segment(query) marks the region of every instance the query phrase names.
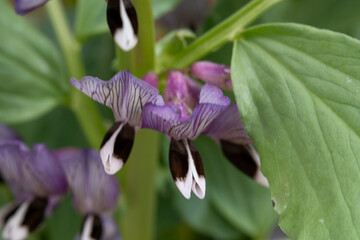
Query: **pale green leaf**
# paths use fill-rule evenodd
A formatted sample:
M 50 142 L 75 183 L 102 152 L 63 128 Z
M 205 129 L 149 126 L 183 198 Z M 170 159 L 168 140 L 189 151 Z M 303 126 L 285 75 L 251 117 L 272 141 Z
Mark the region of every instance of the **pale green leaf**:
M 250 29 L 242 34 L 241 39 L 235 42 L 232 63 L 232 76 L 236 98 L 244 125 L 259 152 L 264 175 L 268 178 L 272 197 L 275 203 L 275 208 L 280 215 L 280 225 L 291 239 L 360 239 L 360 233 L 360 106 L 360 42 L 345 35 L 333 32 L 295 24 L 274 24 L 260 26 Z
M 59 53 L 53 44 L 46 38 L 29 25 L 23 17 L 15 15 L 14 9 L 7 4 L 5 0 L 1 0 L 0 3 L 1 12 L 0 17 L 0 33 L 1 37 L 0 52 L 0 121 L 9 122 L 19 122 L 34 118 L 48 111 L 64 100 L 64 98 L 69 88 L 69 85 L 64 73 L 64 66 Z

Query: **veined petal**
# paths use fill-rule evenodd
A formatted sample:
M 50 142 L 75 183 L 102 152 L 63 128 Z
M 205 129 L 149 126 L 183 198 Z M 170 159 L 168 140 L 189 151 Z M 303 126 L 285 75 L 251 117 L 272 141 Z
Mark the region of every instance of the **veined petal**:
M 200 155 L 190 140 L 176 140 L 172 138 L 170 143 L 169 158 L 170 168 L 173 179 L 178 188 L 185 198 L 189 199 L 191 194 L 191 190 L 202 200 L 205 196 L 205 190 L 206 188 L 204 171 Z
M 96 101 L 109 107 L 113 110 L 116 121 L 124 122 L 128 122 L 131 126 L 136 127 L 140 126 L 142 110 L 146 103 L 155 101 L 159 92 L 156 88 L 130 74 L 129 71 L 121 71 L 108 81 L 103 81 L 95 77 L 88 76 L 79 81 L 73 78 L 70 81 L 72 85 Z
M 20 136 L 11 128 L 8 126 L 4 124 L 0 124 L 0 142 L 8 140 L 21 140 Z
M 228 141 L 237 144 L 250 144 L 251 140 L 246 133 L 240 118 L 239 112 L 236 104 L 232 104 L 226 108 L 221 114 L 210 123 L 204 131 L 203 134 L 214 138 Z
M 116 122 L 109 130 L 106 134 L 102 142 L 100 149 L 100 156 L 106 173 L 110 174 L 114 174 L 121 169 L 127 160 L 129 156 L 134 142 L 135 134 L 135 129 L 126 123 Z
M 106 174 L 102 166 L 99 152 L 92 150 L 79 150 L 79 151 L 60 160 L 61 165 L 64 170 L 71 191 L 73 195 L 73 202 L 78 211 L 84 214 L 95 213 L 101 213 L 109 210 L 115 206 L 118 194 L 118 187 L 116 179 L 112 176 Z
M 165 100 L 168 105 L 176 106 L 180 108 L 181 112 L 181 119 L 187 119 L 192 112 L 196 105 L 199 101 L 200 91 L 200 86 L 195 82 L 187 76 L 183 74 L 179 71 L 171 71 L 168 76 L 166 83 L 166 87 L 164 92 Z
M 133 5 L 130 0 L 108 0 L 107 13 L 107 22 L 115 41 L 124 51 L 128 51 L 135 47 L 137 43 L 138 39 L 137 35 L 138 33 L 138 24 L 136 11 Z
M 16 13 L 22 15 L 26 14 L 31 11 L 39 7 L 40 7 L 45 4 L 48 0 L 15 0 L 15 9 Z
M 202 87 L 200 94 L 200 103 L 196 105 L 195 109 L 189 118 L 183 121 L 181 120 L 179 108 L 171 107 L 167 105 L 163 105 L 147 104 L 144 108 L 143 114 L 142 127 L 149 128 L 162 132 L 176 139 L 195 139 L 211 122 L 214 119 L 230 104 L 230 99 L 223 95 L 220 89 L 209 84 L 207 84 Z

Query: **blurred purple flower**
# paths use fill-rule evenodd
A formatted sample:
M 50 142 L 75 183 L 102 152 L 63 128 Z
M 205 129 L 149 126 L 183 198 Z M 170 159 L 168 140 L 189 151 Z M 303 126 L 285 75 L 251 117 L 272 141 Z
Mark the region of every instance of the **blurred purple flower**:
M 146 74 L 142 77 L 142 80 L 148 83 L 153 86 L 153 87 L 158 88 L 158 84 L 159 80 L 157 75 L 153 73 L 150 72 Z
M 230 68 L 227 66 L 206 61 L 198 61 L 200 62 L 195 62 L 191 67 L 191 72 L 193 76 L 207 83 L 213 84 L 214 85 L 222 89 L 227 90 L 232 90 L 232 85 L 230 73 Z
M 49 1 L 47 0 L 15 0 L 15 9 L 16 13 L 20 15 L 24 15 L 32 11 L 33 10 L 42 6 Z
M 116 206 L 117 200 L 119 194 L 118 185 L 115 177 L 110 175 L 106 174 L 102 166 L 98 152 L 94 150 L 81 150 L 71 153 L 63 154 L 60 158 L 61 165 L 65 173 L 68 184 L 73 197 L 73 203 L 75 207 L 84 217 L 83 225 L 81 230 L 80 239 L 94 239 L 111 240 L 120 239 L 117 227 L 111 218 L 106 215 L 110 210 Z
M 204 198 L 205 194 L 205 176 L 201 158 L 199 153 L 192 142 L 211 122 L 215 118 L 230 104 L 230 100 L 222 94 L 221 90 L 209 84 L 205 84 L 201 89 L 198 102 L 196 101 L 197 97 L 192 91 L 196 89 L 190 79 L 177 72 L 172 72 L 169 77 L 165 92 L 165 96 L 168 104 L 165 104 L 163 100 L 156 103 L 148 103 L 143 110 L 142 127 L 149 128 L 159 131 L 168 135 L 171 139 L 169 154 L 170 169 L 174 180 L 178 188 L 185 198 L 190 198 L 191 190 L 200 198 Z M 190 106 L 195 104 L 193 112 L 189 112 Z
M 142 110 L 146 103 L 157 101 L 159 91 L 149 84 L 144 81 L 139 79 L 132 75 L 127 71 L 121 71 L 108 81 L 103 81 L 97 78 L 88 76 L 79 81 L 73 78 L 70 80 L 72 85 L 96 101 L 109 107 L 113 110 L 116 121 L 106 134 L 100 147 L 100 154 L 105 170 L 109 174 L 114 174 L 121 169 L 123 165 L 129 157 L 134 140 L 135 132 L 140 127 L 141 123 Z
M 226 108 L 226 110 L 207 126 L 203 133 L 211 137 L 220 144 L 224 155 L 240 170 L 245 174 L 264 186 L 268 187 L 268 182 L 265 176 L 260 172 L 260 162 L 259 157 L 255 149 L 252 145 L 252 141 L 246 133 L 240 118 L 239 112 L 236 104 L 232 104 Z
M 0 218 L 0 222 L 4 227 L 2 234 L 4 239 L 25 239 L 28 234 L 40 226 L 45 217 L 51 214 L 61 195 L 65 193 L 67 189 L 67 184 L 63 173 L 56 157 L 42 144 L 38 144 L 34 145 L 34 150 L 30 151 L 27 146 L 20 141 L 14 140 L 0 142 L 0 170 L 4 179 L 9 185 L 15 197 L 15 201 L 1 209 Z

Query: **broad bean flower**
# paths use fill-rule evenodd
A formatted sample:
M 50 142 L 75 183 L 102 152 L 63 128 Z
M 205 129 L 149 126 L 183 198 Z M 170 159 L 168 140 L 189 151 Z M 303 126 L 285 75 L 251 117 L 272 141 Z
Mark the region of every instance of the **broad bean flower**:
M 127 71 L 121 71 L 108 81 L 103 81 L 95 77 L 86 76 L 80 82 L 73 78 L 71 80 L 72 85 L 96 101 L 109 107 L 113 110 L 115 121 L 114 125 L 109 129 L 104 138 L 100 147 L 100 154 L 105 170 L 109 174 L 114 174 L 121 169 L 123 165 L 129 157 L 134 141 L 135 131 L 140 128 L 142 115 L 142 110 L 146 103 L 151 102 L 155 102 L 158 98 L 158 90 L 144 81 L 139 79 L 132 75 Z
M 165 98 L 168 100 L 166 105 L 163 100 L 156 103 L 147 103 L 143 110 L 142 127 L 146 128 L 150 128 L 164 133 L 170 137 L 170 141 L 169 160 L 171 173 L 178 188 L 185 198 L 190 198 L 191 190 L 200 198 L 204 198 L 206 185 L 205 182 L 205 175 L 201 158 L 199 153 L 191 141 L 198 137 L 208 125 L 230 104 L 230 100 L 222 94 L 221 90 L 216 87 L 209 84 L 206 84 L 202 87 L 198 97 L 198 86 L 185 76 L 178 72 L 174 71 L 169 75 L 165 92 Z
M 264 175 L 260 172 L 260 162 L 259 157 L 255 149 L 252 145 L 252 141 L 246 133 L 240 118 L 239 112 L 236 104 L 232 104 L 224 110 L 222 114 L 217 117 L 214 121 L 210 123 L 203 133 L 211 137 L 220 144 L 224 155 L 240 170 L 245 174 L 259 183 L 268 187 L 268 182 Z
M 83 240 L 115 240 L 120 239 L 118 231 L 116 226 L 112 219 L 107 214 L 116 205 L 119 192 L 119 188 L 115 177 L 107 174 L 102 167 L 98 151 L 92 150 L 80 150 L 78 151 L 62 154 L 60 162 L 66 176 L 73 199 L 73 204 L 77 210 L 84 216 L 83 225 L 81 230 L 80 239 Z
M 128 51 L 135 47 L 138 41 L 138 24 L 136 11 L 131 1 L 129 0 L 107 0 L 108 3 L 107 8 L 107 19 L 108 25 L 115 41 L 118 45 L 121 48 L 125 51 Z
M 39 227 L 44 219 L 50 215 L 61 195 L 65 194 L 67 187 L 66 180 L 57 158 L 42 144 L 35 144 L 32 151 L 24 144 L 18 140 L 9 140 L 0 142 L 0 170 L 4 179 L 9 185 L 15 197 L 15 201 L 7 205 L 1 209 L 0 218 L 0 222 L 3 227 L 2 235 L 4 239 L 17 240 L 25 239 L 32 231 Z

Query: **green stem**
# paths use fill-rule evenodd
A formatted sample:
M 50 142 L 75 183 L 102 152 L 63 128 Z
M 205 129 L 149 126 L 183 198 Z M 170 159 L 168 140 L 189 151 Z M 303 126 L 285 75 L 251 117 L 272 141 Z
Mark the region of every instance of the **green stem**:
M 61 48 L 64 54 L 70 76 L 77 78 L 82 78 L 85 74 L 84 66 L 81 57 L 81 47 L 80 45 L 72 34 L 67 23 L 64 8 L 59 0 L 54 0 L 46 4 L 46 8 L 47 10 Z M 102 123 L 102 120 L 93 101 L 79 91 L 74 88 L 71 93 L 70 107 L 75 114 L 91 146 L 95 148 L 98 148 L 105 133 L 105 129 Z
M 130 157 L 121 173 L 122 175 L 123 192 L 125 197 L 124 201 L 128 204 L 127 209 L 121 221 L 121 228 L 123 239 L 128 240 L 149 240 L 154 239 L 154 232 L 156 220 L 156 198 L 155 177 L 159 155 L 159 133 L 146 129 L 141 129 L 136 133 L 135 142 Z M 140 40 L 134 50 L 127 52 L 117 49 L 117 62 L 116 64 L 117 70 L 122 70 L 129 69 L 131 73 L 140 78 L 149 71 L 154 70 L 155 62 L 155 48 L 154 21 L 152 15 L 152 11 L 151 0 L 131 0 L 137 11 L 139 26 L 138 40 Z
M 231 16 L 198 38 L 182 51 L 178 54 L 174 56 L 166 63 L 158 67 L 156 72 L 160 73 L 168 69 L 181 69 L 186 67 L 195 61 L 218 48 L 227 42 L 231 42 L 250 24 L 260 16 L 268 9 L 282 0 L 253 0 Z

